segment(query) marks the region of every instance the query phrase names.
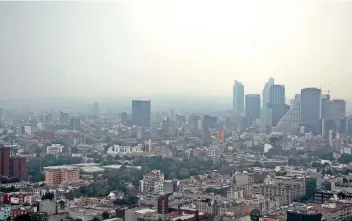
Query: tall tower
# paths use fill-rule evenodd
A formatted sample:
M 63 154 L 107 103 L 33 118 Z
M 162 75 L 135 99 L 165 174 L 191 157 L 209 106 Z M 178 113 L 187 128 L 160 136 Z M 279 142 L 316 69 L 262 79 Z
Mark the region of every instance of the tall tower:
M 150 127 L 151 109 L 151 101 L 132 100 L 132 123 L 135 125 L 141 126 Z
M 285 89 L 284 85 L 277 85 L 275 84 L 270 87 L 269 94 L 269 100 L 267 108 L 271 109 L 272 115 L 272 122 L 271 126 L 275 127 L 288 110 L 285 103 Z
M 246 117 L 250 118 L 252 122 L 260 118 L 260 95 L 258 94 L 247 94 L 245 97 L 245 109 Z
M 235 117 L 239 117 L 243 116 L 244 112 L 244 85 L 236 80 L 234 83 L 233 90 L 233 113 Z
M 309 132 L 313 132 L 315 134 L 320 134 L 320 119 L 321 97 L 321 90 L 317 88 L 305 88 L 301 90 L 301 107 L 300 120 L 300 124 L 305 127 L 305 131 Z
M 261 123 L 260 122 L 261 130 L 264 131 L 265 131 L 267 126 L 271 126 L 272 125 L 272 121 L 271 118 L 272 118 L 271 114 L 271 110 L 268 109 L 269 97 L 270 89 L 273 84 L 274 86 L 274 78 L 269 78 L 268 82 L 266 82 L 263 90 L 261 106 L 262 106 L 260 119 Z

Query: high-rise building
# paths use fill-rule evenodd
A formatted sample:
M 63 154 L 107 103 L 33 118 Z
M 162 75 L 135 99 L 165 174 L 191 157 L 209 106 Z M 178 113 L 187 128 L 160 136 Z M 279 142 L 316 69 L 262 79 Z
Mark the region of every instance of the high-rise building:
M 269 101 L 267 108 L 272 110 L 272 124 L 271 126 L 275 127 L 288 110 L 288 108 L 286 104 L 285 103 L 285 89 L 284 85 L 277 85 L 275 84 L 270 87 L 269 93 L 269 97 L 268 101 Z
M 67 124 L 69 120 L 69 114 L 64 112 L 60 112 L 60 124 Z
M 93 107 L 93 115 L 98 116 L 99 114 L 99 104 L 96 102 L 94 102 Z
M 274 85 L 274 79 L 272 78 L 271 77 L 265 85 L 263 90 L 261 106 L 262 106 L 261 115 L 260 117 L 261 131 L 266 131 L 267 127 L 270 126 L 271 128 L 272 124 L 272 117 L 271 110 L 268 110 L 269 97 L 270 91 L 271 86 Z
M 342 119 L 346 117 L 346 104 L 345 100 L 339 99 L 334 99 L 330 101 L 330 117 L 334 119 Z
M 146 127 L 150 127 L 151 109 L 151 101 L 132 100 L 132 121 L 134 125 L 144 126 Z
M 126 112 L 121 112 L 120 115 L 120 119 L 121 123 L 125 124 L 126 122 L 127 124 L 128 118 L 128 113 Z
M 326 94 L 328 95 L 322 95 L 321 102 L 321 119 L 326 119 L 330 118 L 330 95 Z
M 235 81 L 233 88 L 233 110 L 234 116 L 239 117 L 241 117 L 244 113 L 244 86 L 241 82 Z
M 0 146 L 0 176 L 10 176 L 10 154 L 11 152 L 10 147 Z
M 300 124 L 304 127 L 306 132 L 312 132 L 316 134 L 320 134 L 320 113 L 321 103 L 320 105 L 321 99 L 321 90 L 317 88 L 305 88 L 301 90 L 301 108 L 300 119 L 301 117 Z
M 80 128 L 80 120 L 81 119 L 72 117 L 70 120 L 70 130 L 79 130 Z
M 245 97 L 245 109 L 246 117 L 251 119 L 253 121 L 259 119 L 260 119 L 260 95 L 258 94 L 247 94 Z
M 27 172 L 27 167 L 26 158 L 17 156 L 13 156 L 15 157 L 11 157 L 10 162 L 10 176 L 15 177 L 21 178 L 22 179 L 26 179 L 28 175 Z

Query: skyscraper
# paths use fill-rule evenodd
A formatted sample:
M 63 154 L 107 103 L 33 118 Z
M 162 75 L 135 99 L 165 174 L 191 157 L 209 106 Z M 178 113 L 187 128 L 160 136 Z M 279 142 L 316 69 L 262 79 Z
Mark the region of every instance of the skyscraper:
M 269 78 L 268 82 L 265 84 L 262 97 L 263 101 L 262 99 L 262 108 L 264 109 L 266 108 L 268 103 L 269 103 L 269 95 L 271 86 L 274 85 L 274 78 Z
M 267 108 L 271 109 L 272 115 L 272 124 L 271 126 L 275 127 L 288 110 L 288 108 L 286 104 L 285 103 L 285 89 L 284 85 L 277 85 L 275 84 L 270 87 L 269 93 L 268 106 Z
M 150 127 L 151 109 L 151 101 L 132 100 L 132 123 L 135 125 Z
M 346 117 L 346 104 L 345 100 L 339 99 L 334 99 L 330 101 L 330 117 L 334 119 L 342 119 Z
M 244 113 L 244 85 L 236 80 L 234 83 L 233 90 L 233 110 L 234 116 L 239 117 L 241 117 Z
M 70 122 L 70 130 L 79 130 L 80 128 L 80 120 L 79 118 L 71 117 Z
M 268 82 L 265 85 L 263 90 L 261 106 L 262 106 L 260 119 L 260 123 L 261 131 L 266 131 L 266 130 L 268 126 L 272 126 L 272 117 L 271 110 L 268 109 L 269 97 L 270 89 L 273 84 L 274 86 L 274 80 L 273 78 L 269 78 Z
M 10 156 L 11 152 L 10 147 L 0 146 L 0 176 L 10 176 Z
M 300 124 L 305 127 L 305 131 L 307 132 L 311 132 L 315 134 L 319 134 L 320 132 L 320 122 L 321 94 L 321 90 L 317 88 L 305 88 L 301 90 L 301 105 Z
M 252 122 L 260 118 L 260 95 L 258 94 L 247 94 L 245 97 L 245 109 L 246 117 L 250 118 Z
M 328 95 L 322 95 L 321 102 L 321 119 L 326 119 L 330 118 L 330 96 Z
M 290 108 L 286 114 L 282 117 L 273 130 L 273 131 L 285 133 L 295 133 L 298 131 L 300 124 L 300 94 L 296 94 L 295 97 L 295 98 L 291 104 Z

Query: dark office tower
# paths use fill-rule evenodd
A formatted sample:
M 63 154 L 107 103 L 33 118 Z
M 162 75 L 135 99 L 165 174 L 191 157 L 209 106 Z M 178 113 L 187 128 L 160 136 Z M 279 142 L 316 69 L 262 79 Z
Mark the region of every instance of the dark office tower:
M 120 119 L 121 123 L 125 124 L 126 122 L 127 124 L 128 118 L 128 113 L 126 112 L 121 112 L 120 115 Z
M 285 105 L 285 89 L 284 85 L 277 85 L 275 84 L 271 86 L 269 92 L 269 98 L 268 109 L 271 109 L 272 117 L 272 125 L 274 128 L 277 124 L 285 114 L 287 111 L 287 105 Z
M 0 176 L 9 176 L 10 174 L 10 147 L 0 146 Z
M 321 102 L 321 119 L 329 119 L 330 117 L 330 96 L 328 95 L 322 95 Z
M 151 101 L 144 101 L 136 100 L 132 100 L 132 121 L 134 125 L 144 126 L 146 127 L 150 127 L 151 106 Z
M 345 100 L 339 99 L 335 99 L 330 101 L 330 117 L 334 119 L 342 119 L 346 117 L 346 104 Z
M 260 119 L 260 95 L 258 94 L 247 94 L 245 97 L 245 109 L 246 117 L 251 119 L 251 121 L 256 121 L 254 120 Z
M 27 168 L 26 159 L 22 157 L 16 156 L 15 156 L 10 159 L 10 176 L 15 177 L 21 178 L 22 179 L 26 179 L 28 174 L 27 173 Z
M 203 118 L 203 128 L 215 128 L 217 120 L 217 117 L 215 117 L 208 115 L 204 115 Z
M 94 102 L 93 107 L 93 115 L 98 116 L 99 114 L 99 104 L 96 102 Z
M 244 86 L 241 82 L 235 81 L 233 88 L 233 113 L 235 117 L 241 117 L 244 113 Z
M 70 120 L 70 130 L 79 130 L 80 128 L 80 120 L 81 119 L 72 117 Z
M 69 120 L 69 114 L 68 113 L 60 112 L 60 124 L 67 124 Z
M 51 114 L 46 114 L 48 115 L 45 115 L 44 119 L 44 123 L 47 124 L 51 123 L 52 122 L 52 118 Z
M 311 132 L 315 134 L 320 134 L 320 111 L 321 103 L 320 105 L 321 97 L 321 90 L 317 88 L 305 88 L 301 90 L 301 105 L 300 122 L 301 126 L 304 126 L 306 132 Z

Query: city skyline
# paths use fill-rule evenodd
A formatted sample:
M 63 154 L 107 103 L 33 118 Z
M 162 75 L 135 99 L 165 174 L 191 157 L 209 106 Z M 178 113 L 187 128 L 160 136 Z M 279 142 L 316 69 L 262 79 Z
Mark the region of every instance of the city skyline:
M 234 78 L 246 85 L 245 94 L 261 93 L 263 83 L 271 76 L 285 86 L 288 97 L 293 97 L 301 88 L 322 86 L 331 83 L 325 90 L 330 89 L 334 96 L 347 100 L 352 98 L 346 92 L 352 77 L 348 58 L 351 57 L 351 15 L 352 3 L 336 1 L 264 1 L 226 1 L 217 5 L 204 0 L 199 7 L 199 1 L 190 0 L 186 3 L 181 1 L 154 1 L 136 4 L 132 1 L 106 2 L 101 3 L 85 2 L 0 2 L 1 52 L 0 71 L 2 79 L 0 86 L 0 99 L 8 99 L 28 97 L 103 97 L 112 96 L 116 97 L 133 96 L 137 99 L 141 96 L 150 96 L 154 94 L 191 94 L 199 96 L 229 96 Z

